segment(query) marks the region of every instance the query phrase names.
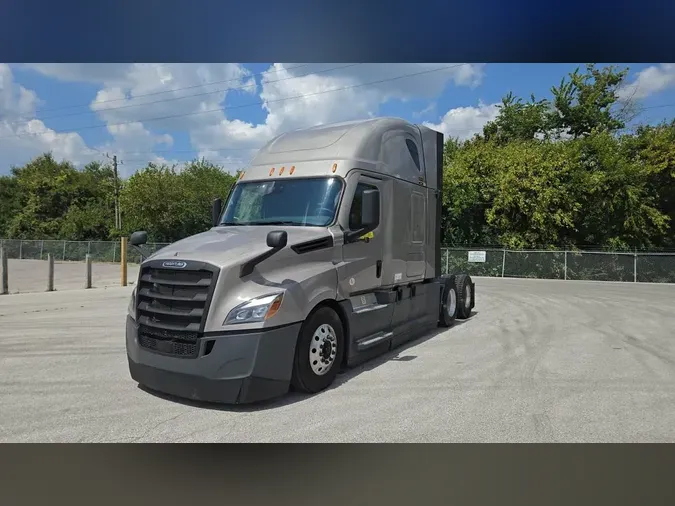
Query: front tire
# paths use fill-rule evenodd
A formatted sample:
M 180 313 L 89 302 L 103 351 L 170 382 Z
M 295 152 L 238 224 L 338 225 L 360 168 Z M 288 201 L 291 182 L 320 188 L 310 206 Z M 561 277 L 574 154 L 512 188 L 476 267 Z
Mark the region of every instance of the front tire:
M 328 307 L 322 307 L 308 317 L 301 328 L 295 354 L 291 381 L 291 385 L 298 391 L 309 393 L 317 393 L 329 387 L 333 382 L 338 372 L 344 352 L 344 332 L 341 320 L 334 310 Z

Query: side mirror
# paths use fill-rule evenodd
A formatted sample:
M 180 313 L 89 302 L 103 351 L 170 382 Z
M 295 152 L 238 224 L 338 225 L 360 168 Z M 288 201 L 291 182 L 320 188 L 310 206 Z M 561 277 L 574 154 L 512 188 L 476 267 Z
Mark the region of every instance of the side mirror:
M 147 232 L 143 231 L 138 231 L 133 233 L 130 237 L 129 242 L 132 246 L 140 246 L 146 244 L 148 240 L 148 236 Z
M 379 191 L 375 190 L 365 190 L 362 194 L 362 226 L 365 228 L 375 227 L 379 221 L 379 212 L 380 208 Z
M 217 198 L 213 201 L 212 208 L 212 224 L 213 226 L 217 226 L 219 222 L 221 213 L 222 211 L 222 199 L 218 198 Z
M 272 231 L 267 234 L 266 242 L 268 247 L 276 249 L 283 249 L 287 244 L 288 239 L 286 231 Z

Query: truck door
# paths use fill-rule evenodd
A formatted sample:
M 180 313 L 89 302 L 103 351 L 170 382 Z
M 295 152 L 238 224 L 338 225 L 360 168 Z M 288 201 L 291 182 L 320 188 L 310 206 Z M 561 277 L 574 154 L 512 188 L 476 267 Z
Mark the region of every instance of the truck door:
M 361 174 L 359 177 L 349 209 L 348 230 L 355 231 L 361 229 L 361 204 L 363 192 L 367 190 L 375 190 L 379 192 L 380 209 L 379 220 L 375 229 L 364 238 L 343 244 L 343 265 L 339 273 L 340 292 L 347 297 L 351 294 L 372 291 L 382 286 L 382 274 L 383 252 L 384 248 L 382 203 L 383 199 L 383 181 Z

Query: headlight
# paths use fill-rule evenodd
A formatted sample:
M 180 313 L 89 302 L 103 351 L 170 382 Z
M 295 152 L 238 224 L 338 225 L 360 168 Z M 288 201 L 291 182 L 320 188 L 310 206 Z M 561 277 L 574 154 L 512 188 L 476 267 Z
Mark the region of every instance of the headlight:
M 128 308 L 128 313 L 130 317 L 135 320 L 136 300 L 137 286 L 136 285 L 133 289 L 130 299 L 129 305 Z
M 283 298 L 283 294 L 275 294 L 253 299 L 242 304 L 234 308 L 228 315 L 224 321 L 223 325 L 242 323 L 260 322 L 269 319 L 277 313 L 281 306 Z

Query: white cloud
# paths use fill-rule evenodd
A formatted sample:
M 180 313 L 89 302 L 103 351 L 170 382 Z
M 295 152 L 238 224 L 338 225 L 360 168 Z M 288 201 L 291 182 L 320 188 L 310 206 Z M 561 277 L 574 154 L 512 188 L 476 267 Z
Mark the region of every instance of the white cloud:
M 107 130 L 113 136 L 114 141 L 98 148 L 101 151 L 112 154 L 119 153 L 124 149 L 128 156 L 119 156 L 124 165 L 120 167 L 120 176 L 129 177 L 139 168 L 150 162 L 171 165 L 176 162 L 150 153 L 159 145 L 163 148 L 172 147 L 173 139 L 170 134 L 155 135 L 138 122 L 120 125 L 108 125 Z M 124 157 L 131 159 L 124 163 Z M 134 151 L 143 155 L 134 155 Z
M 373 63 L 371 64 L 322 64 L 316 69 L 318 73 L 323 69 L 335 69 L 323 74 L 330 78 L 345 79 L 355 84 L 374 83 L 361 89 L 372 89 L 377 90 L 384 100 L 395 98 L 404 99 L 412 97 L 425 98 L 435 98 L 451 82 L 458 86 L 467 86 L 474 87 L 482 83 L 484 64 L 448 63 Z M 295 77 L 302 76 L 307 72 L 305 68 L 293 69 L 290 64 L 277 64 L 277 68 L 285 68 L 288 74 Z M 334 68 L 339 66 L 343 68 Z
M 619 90 L 618 95 L 621 100 L 628 100 L 633 99 L 637 100 L 642 99 L 671 87 L 675 86 L 675 64 L 671 63 L 663 63 L 657 66 L 651 66 L 637 73 L 635 80 L 631 83 L 624 86 Z
M 26 122 L 25 118 L 34 116 L 36 108 L 40 101 L 35 93 L 16 83 L 10 67 L 5 64 L 0 64 L 0 174 L 7 174 L 12 165 L 23 165 L 31 159 L 45 152 L 51 152 L 57 160 L 68 160 L 78 163 L 86 163 L 98 157 L 98 153 L 88 148 L 78 133 L 58 133 L 46 127 L 42 121 L 35 119 Z
M 112 77 L 106 82 L 91 104 L 91 109 L 107 124 L 108 132 L 115 138 L 114 147 L 120 153 L 149 152 L 163 144 L 162 149 L 172 145 L 174 139 L 168 134 L 158 136 L 151 133 L 154 128 L 166 131 L 192 131 L 220 121 L 223 116 L 220 109 L 228 93 L 235 90 L 245 93 L 255 92 L 256 87 L 247 70 L 238 64 L 142 64 L 132 65 L 125 69 L 123 75 Z M 163 157 L 153 159 L 158 163 L 162 163 Z M 144 121 L 152 118 L 160 118 L 153 121 Z
M 423 123 L 428 127 L 434 129 L 443 133 L 446 138 L 455 137 L 462 139 L 468 139 L 477 133 L 481 133 L 484 126 L 498 116 L 499 110 L 499 104 L 496 103 L 488 105 L 481 103 L 476 107 L 460 107 L 451 109 L 442 117 L 438 123 Z
M 406 100 L 412 98 L 433 98 L 440 94 L 449 82 L 465 86 L 477 86 L 483 77 L 483 66 L 466 64 L 360 64 L 356 65 L 340 64 L 320 64 L 313 74 L 307 75 L 307 68 L 294 69 L 292 64 L 276 63 L 270 69 L 273 73 L 265 76 L 261 81 L 262 89 L 260 94 L 267 116 L 264 123 L 255 124 L 228 118 L 227 110 L 219 123 L 202 126 L 191 131 L 193 145 L 205 150 L 221 147 L 243 148 L 248 147 L 255 148 L 281 132 L 309 126 L 369 117 L 377 114 L 380 105 L 392 99 Z M 327 69 L 334 69 L 329 72 L 322 72 Z M 424 72 L 424 74 L 403 77 Z
M 136 64 L 29 64 L 28 67 L 50 77 L 66 81 L 82 81 L 103 85 L 89 107 L 104 123 L 113 140 L 97 149 L 124 154 L 137 158 L 142 154 L 150 161 L 160 163 L 168 161 L 161 157 L 147 155 L 155 149 L 165 149 L 174 143 L 170 134 L 155 135 L 154 130 L 182 131 L 219 121 L 222 116 L 217 113 L 194 114 L 203 111 L 219 109 L 229 90 L 246 86 L 241 92 L 246 93 L 255 92 L 255 82 L 248 78 L 249 72 L 238 64 L 165 64 L 140 63 Z M 136 161 L 130 165 L 138 167 L 144 165 Z M 152 118 L 167 118 L 155 121 L 144 121 Z
M 33 114 L 38 103 L 37 95 L 32 91 L 28 90 L 14 82 L 13 74 L 9 66 L 5 64 L 0 64 L 0 108 L 3 120 L 12 121 L 20 117 Z
M 127 63 L 29 63 L 22 66 L 37 71 L 43 74 L 63 81 L 72 82 L 86 82 L 98 84 L 104 82 L 110 85 L 123 83 L 125 75 L 133 64 Z
M 229 92 L 236 90 L 245 93 L 255 92 L 255 82 L 249 78 L 250 73 L 239 64 L 153 64 L 144 63 L 131 65 L 123 75 L 102 83 L 103 87 L 91 105 L 91 109 L 97 112 L 98 116 L 108 123 L 120 123 L 155 118 L 166 118 L 146 123 L 151 128 L 179 129 L 183 130 L 207 123 L 217 122 L 220 118 L 219 113 L 200 113 L 204 111 L 218 110 Z
M 239 64 L 31 64 L 27 66 L 46 75 L 65 81 L 83 81 L 102 85 L 90 108 L 106 125 L 114 140 L 99 149 L 119 152 L 120 157 L 140 158 L 132 152 L 148 152 L 170 147 L 174 140 L 167 132 L 186 132 L 197 155 L 213 159 L 232 169 L 241 168 L 262 144 L 281 132 L 314 125 L 368 117 L 377 115 L 381 105 L 391 100 L 407 101 L 412 98 L 434 100 L 449 85 L 475 87 L 483 80 L 483 64 L 414 63 L 392 64 L 273 64 L 263 77 L 254 78 L 249 71 Z M 244 121 L 246 110 L 224 106 L 228 94 L 235 93 L 251 97 L 246 100 L 255 114 L 264 113 L 264 120 L 259 122 Z M 479 114 L 462 119 L 471 127 L 480 124 L 488 106 L 454 110 L 467 112 L 475 109 Z M 445 115 L 443 122 L 456 129 L 461 118 Z

